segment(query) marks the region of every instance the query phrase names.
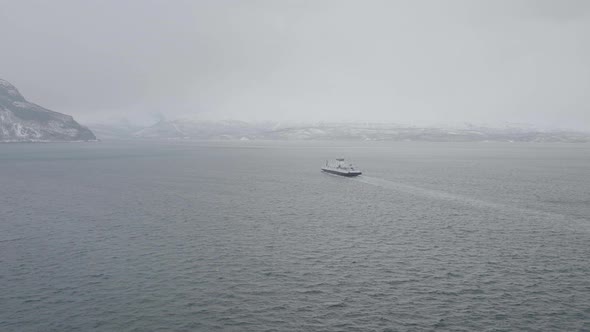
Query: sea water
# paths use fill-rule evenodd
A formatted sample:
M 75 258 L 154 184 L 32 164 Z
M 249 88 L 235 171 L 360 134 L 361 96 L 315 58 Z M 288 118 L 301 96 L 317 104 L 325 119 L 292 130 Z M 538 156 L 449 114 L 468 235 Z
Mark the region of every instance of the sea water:
M 319 142 L 127 142 L 123 141 L 82 144 L 0 144 L 0 331 L 350 331 L 461 330 L 467 331 L 550 330 L 590 330 L 590 146 L 586 144 Z M 319 172 L 326 159 L 347 157 L 365 172 L 358 178 L 345 178 Z

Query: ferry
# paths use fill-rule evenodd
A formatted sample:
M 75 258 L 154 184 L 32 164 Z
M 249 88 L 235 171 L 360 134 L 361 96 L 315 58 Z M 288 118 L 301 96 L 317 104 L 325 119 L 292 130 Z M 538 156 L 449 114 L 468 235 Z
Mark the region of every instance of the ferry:
M 346 164 L 344 158 L 339 158 L 332 162 L 326 161 L 326 165 L 320 169 L 325 172 L 338 175 L 350 177 L 354 177 L 362 174 L 362 172 L 356 168 L 353 164 Z

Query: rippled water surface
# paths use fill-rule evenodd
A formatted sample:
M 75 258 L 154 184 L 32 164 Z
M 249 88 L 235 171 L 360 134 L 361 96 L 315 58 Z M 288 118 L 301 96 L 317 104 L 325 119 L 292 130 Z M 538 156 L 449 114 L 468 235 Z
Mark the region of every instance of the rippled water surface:
M 406 331 L 436 330 L 493 331 L 526 330 L 590 331 L 590 145 L 581 144 L 511 144 L 256 142 L 224 143 L 184 142 L 161 143 L 106 142 L 93 144 L 48 144 L 0 145 L 0 331 Z M 359 178 L 349 179 L 318 172 L 325 158 L 350 157 L 366 172 Z

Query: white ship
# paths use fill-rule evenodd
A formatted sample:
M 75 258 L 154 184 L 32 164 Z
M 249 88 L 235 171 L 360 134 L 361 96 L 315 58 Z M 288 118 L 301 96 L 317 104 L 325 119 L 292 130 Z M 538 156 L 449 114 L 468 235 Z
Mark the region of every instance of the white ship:
M 320 169 L 324 172 L 343 176 L 352 177 L 357 176 L 363 173 L 352 164 L 347 164 L 343 158 L 339 158 L 332 162 L 326 161 L 326 165 Z

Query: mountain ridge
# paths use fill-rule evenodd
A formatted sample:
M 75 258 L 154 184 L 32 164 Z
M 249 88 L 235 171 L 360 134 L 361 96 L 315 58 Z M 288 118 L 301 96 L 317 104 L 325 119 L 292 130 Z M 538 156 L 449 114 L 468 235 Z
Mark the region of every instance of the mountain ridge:
M 442 126 L 436 127 L 407 125 L 392 123 L 294 123 L 265 122 L 255 123 L 236 120 L 224 120 L 216 121 L 206 120 L 177 119 L 169 121 L 163 121 L 128 134 L 130 138 L 141 139 L 187 139 L 210 140 L 350 140 L 381 141 L 420 141 L 443 142 L 483 142 L 487 141 L 506 142 L 590 142 L 590 133 L 570 130 L 556 130 L 539 129 L 528 126 L 505 125 L 504 127 L 490 127 L 467 124 L 460 126 Z
M 91 130 L 75 121 L 72 116 L 50 110 L 26 100 L 14 85 L 5 80 L 0 79 L 0 142 L 59 142 L 82 141 L 93 141 L 97 138 Z

